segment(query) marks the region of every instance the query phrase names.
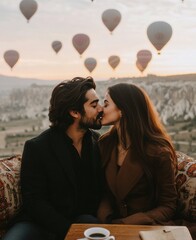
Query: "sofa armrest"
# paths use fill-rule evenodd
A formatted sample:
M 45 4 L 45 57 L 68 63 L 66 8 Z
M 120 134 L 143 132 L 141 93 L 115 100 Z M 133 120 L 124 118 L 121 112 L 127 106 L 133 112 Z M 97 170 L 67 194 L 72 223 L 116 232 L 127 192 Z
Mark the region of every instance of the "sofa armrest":
M 177 153 L 178 167 L 178 172 L 176 176 L 176 184 L 179 196 L 179 199 L 183 207 L 182 213 L 182 217 L 188 221 L 191 222 L 196 222 L 196 160 L 192 158 L 181 152 L 175 152 Z
M 6 228 L 7 224 L 11 218 L 15 216 L 19 210 L 21 205 L 20 181 L 21 155 L 16 155 L 11 157 L 3 159 L 0 160 L 0 233 L 4 233 L 3 232 Z

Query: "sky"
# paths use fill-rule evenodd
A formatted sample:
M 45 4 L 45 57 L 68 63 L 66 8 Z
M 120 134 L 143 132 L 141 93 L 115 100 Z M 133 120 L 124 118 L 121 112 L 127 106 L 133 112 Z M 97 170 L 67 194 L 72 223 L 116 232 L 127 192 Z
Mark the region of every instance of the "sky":
M 85 77 L 90 75 L 96 80 L 106 80 L 110 78 L 116 78 L 145 76 L 148 74 L 163 75 L 172 75 L 196 73 L 196 0 L 153 0 L 94 0 L 93 2 L 90 0 L 36 0 L 39 7 L 28 23 L 19 8 L 20 0 L 0 0 L 0 75 L 51 80 L 61 80 L 70 79 L 77 76 L 81 76 Z M 163 48 L 159 56 L 156 50 L 147 37 L 147 27 L 152 23 L 157 21 L 164 21 L 170 24 L 173 30 L 173 34 L 169 42 Z M 121 21 L 111 34 L 102 21 L 102 13 L 108 9 L 117 9 L 121 14 Z M 135 65 L 137 52 L 142 49 L 146 49 L 152 52 L 152 59 L 147 68 L 142 75 Z M 90 38 L 90 44 L 81 57 L 72 45 L 72 39 L 74 35 L 80 33 L 87 34 Z M 4 52 L 11 49 L 18 51 L 21 57 L 12 70 L 4 60 Z M 97 61 L 97 65 L 93 72 L 90 74 L 84 65 L 85 58 L 94 57 Z M 112 55 L 116 55 L 120 57 L 120 63 L 114 71 L 108 63 L 108 58 Z M 56 40 L 62 41 L 63 46 L 57 55 L 52 48 L 51 43 Z

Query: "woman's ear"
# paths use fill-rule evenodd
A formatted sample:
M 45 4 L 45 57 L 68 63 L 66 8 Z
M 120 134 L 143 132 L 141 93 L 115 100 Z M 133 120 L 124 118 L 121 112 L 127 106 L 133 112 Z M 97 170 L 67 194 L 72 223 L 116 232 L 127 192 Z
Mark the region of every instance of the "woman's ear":
M 78 118 L 80 117 L 80 113 L 78 111 L 74 110 L 70 110 L 69 112 L 72 117 L 77 119 Z

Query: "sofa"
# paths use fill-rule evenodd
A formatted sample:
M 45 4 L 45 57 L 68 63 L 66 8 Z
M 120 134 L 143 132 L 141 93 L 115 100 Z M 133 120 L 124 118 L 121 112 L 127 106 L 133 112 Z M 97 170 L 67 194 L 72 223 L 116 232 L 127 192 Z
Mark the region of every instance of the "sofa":
M 178 172 L 176 176 L 176 185 L 178 192 L 180 201 L 179 211 L 176 220 L 176 225 L 183 225 L 188 226 L 191 233 L 195 240 L 196 226 L 196 160 L 192 158 L 181 152 L 176 152 L 178 161 Z M 21 159 L 21 155 L 15 155 L 8 158 L 2 159 L 0 161 L 0 240 L 6 230 L 6 227 L 8 223 L 18 212 L 22 204 L 20 190 L 20 173 Z

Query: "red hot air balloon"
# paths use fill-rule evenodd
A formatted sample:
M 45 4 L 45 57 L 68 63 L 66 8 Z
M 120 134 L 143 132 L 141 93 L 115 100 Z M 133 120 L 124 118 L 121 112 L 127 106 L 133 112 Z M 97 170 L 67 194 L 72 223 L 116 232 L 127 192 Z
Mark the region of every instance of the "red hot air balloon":
M 19 53 L 17 51 L 13 50 L 9 50 L 4 53 L 4 58 L 6 62 L 10 67 L 12 69 L 17 62 L 19 58 Z
M 84 62 L 85 67 L 87 68 L 90 73 L 94 70 L 97 64 L 97 63 L 96 59 L 92 58 L 87 58 Z
M 108 29 L 112 34 L 112 32 L 113 30 L 117 27 L 121 20 L 121 14 L 118 10 L 114 9 L 107 9 L 109 10 L 105 10 L 102 14 L 102 20 L 104 24 Z
M 153 45 L 158 51 L 158 54 L 160 54 L 160 51 L 166 44 L 170 39 L 172 35 L 172 27 L 167 23 L 162 21 L 158 21 L 149 25 L 147 29 L 147 35 L 150 41 Z
M 111 67 L 115 70 L 115 68 L 119 65 L 120 61 L 120 58 L 118 56 L 114 55 L 112 57 L 111 55 L 108 59 L 108 62 Z
M 85 50 L 86 50 L 90 43 L 90 37 L 89 39 L 88 35 L 84 34 L 76 34 L 72 39 L 72 43 L 73 45 L 80 55 L 80 57 Z
M 62 43 L 59 41 L 53 41 L 52 43 L 52 47 L 55 52 L 58 53 L 62 47 Z
M 22 0 L 20 3 L 19 8 L 20 6 L 20 10 L 27 20 L 28 23 L 29 20 L 34 14 L 37 10 L 38 6 L 37 2 L 34 0 Z

